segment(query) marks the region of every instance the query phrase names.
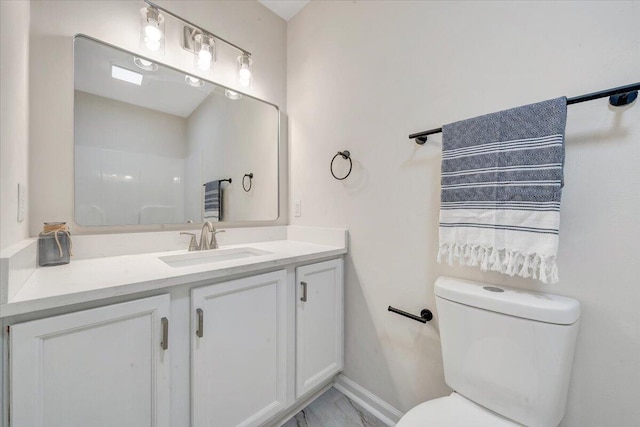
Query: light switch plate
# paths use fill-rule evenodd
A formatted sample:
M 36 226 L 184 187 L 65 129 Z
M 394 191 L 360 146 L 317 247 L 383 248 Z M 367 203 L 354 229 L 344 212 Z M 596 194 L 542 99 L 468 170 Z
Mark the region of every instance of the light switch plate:
M 25 206 L 25 189 L 23 184 L 17 183 L 17 202 L 18 200 L 17 209 L 17 221 L 20 222 L 24 221 L 26 207 Z
M 295 201 L 294 210 L 294 216 L 297 217 L 301 217 L 301 200 L 297 200 Z

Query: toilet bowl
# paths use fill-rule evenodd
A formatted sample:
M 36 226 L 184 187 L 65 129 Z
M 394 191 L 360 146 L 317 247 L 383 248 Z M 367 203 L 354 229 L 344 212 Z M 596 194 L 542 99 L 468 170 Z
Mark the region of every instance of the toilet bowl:
M 444 277 L 436 279 L 434 290 L 440 330 L 445 381 L 454 392 L 449 396 L 428 401 L 413 408 L 402 417 L 396 427 L 505 427 L 510 426 L 557 427 L 564 415 L 580 314 L 580 305 L 576 300 L 566 297 Z

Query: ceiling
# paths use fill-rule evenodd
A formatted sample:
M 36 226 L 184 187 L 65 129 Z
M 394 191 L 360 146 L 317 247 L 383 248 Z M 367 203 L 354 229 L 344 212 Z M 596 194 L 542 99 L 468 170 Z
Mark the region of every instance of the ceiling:
M 287 21 L 288 21 L 294 16 L 303 8 L 308 4 L 310 0 L 257 0 L 262 4 L 281 17 Z
M 136 67 L 133 62 L 134 56 L 126 52 L 79 36 L 75 41 L 74 54 L 75 89 L 96 95 L 186 118 L 216 89 L 211 83 L 199 88 L 189 86 L 184 82 L 185 74 L 162 66 L 155 71 L 145 71 Z M 140 86 L 118 80 L 111 77 L 111 65 L 115 65 L 144 75 Z

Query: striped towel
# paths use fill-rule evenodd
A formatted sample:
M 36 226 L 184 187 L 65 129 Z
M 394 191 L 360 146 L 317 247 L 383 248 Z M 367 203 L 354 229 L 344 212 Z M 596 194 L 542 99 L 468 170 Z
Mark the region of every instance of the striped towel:
M 566 121 L 566 97 L 556 99 L 491 114 L 443 126 L 440 227 L 438 262 L 445 260 L 452 266 L 456 261 L 459 265 L 478 266 L 484 271 L 491 270 L 514 276 L 533 277 L 547 283 L 557 283 L 558 275 L 556 261 L 559 233 L 561 188 L 563 183 L 564 145 L 564 133 Z
M 203 217 L 207 220 L 214 222 L 218 222 L 222 220 L 222 192 L 221 183 L 218 179 L 204 184 L 204 212 Z

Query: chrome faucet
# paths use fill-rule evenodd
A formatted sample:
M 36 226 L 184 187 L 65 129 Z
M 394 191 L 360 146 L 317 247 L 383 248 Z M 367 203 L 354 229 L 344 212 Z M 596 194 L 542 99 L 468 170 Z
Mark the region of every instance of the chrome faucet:
M 207 240 L 206 235 L 207 235 L 206 230 L 208 230 L 211 234 L 212 232 L 212 241 L 213 239 L 215 229 L 213 225 L 210 221 L 206 221 L 203 225 L 201 230 L 199 250 L 207 250 L 211 249 L 211 245 L 209 241 Z
M 219 246 L 216 238 L 216 234 L 227 231 L 225 230 L 216 230 L 212 223 L 208 221 L 203 224 L 201 231 L 200 240 L 199 244 L 195 233 L 185 232 L 181 232 L 180 235 L 190 235 L 191 238 L 188 250 L 191 251 L 199 251 L 213 249 L 218 249 Z M 211 238 L 207 240 L 207 232 L 211 234 Z

